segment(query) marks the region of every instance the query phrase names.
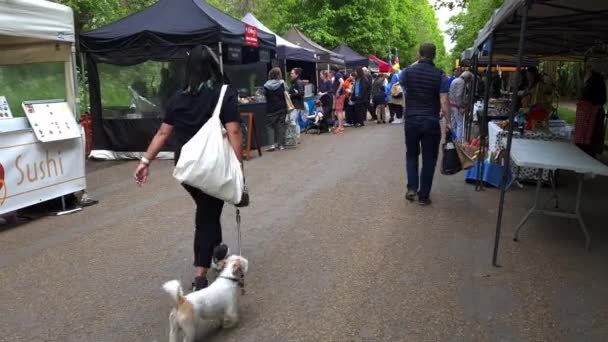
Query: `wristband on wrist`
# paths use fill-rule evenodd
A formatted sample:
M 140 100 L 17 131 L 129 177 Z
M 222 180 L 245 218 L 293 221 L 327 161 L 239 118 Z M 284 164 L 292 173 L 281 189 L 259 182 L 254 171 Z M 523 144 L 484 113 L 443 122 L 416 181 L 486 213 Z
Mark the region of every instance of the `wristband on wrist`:
M 140 162 L 146 165 L 150 165 L 150 163 L 151 161 L 144 156 L 145 157 L 142 157 L 140 161 L 142 161 Z

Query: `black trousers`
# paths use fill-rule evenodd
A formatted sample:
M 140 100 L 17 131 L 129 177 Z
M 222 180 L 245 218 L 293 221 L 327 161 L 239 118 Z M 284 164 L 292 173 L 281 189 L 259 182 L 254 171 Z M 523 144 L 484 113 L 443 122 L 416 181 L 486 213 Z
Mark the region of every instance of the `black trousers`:
M 403 118 L 403 106 L 397 104 L 389 103 L 388 106 L 389 108 L 390 118 L 394 118 L 396 116 L 398 120 L 399 119 Z
M 377 117 L 375 107 L 376 107 L 371 100 L 369 102 L 368 100 L 367 112 L 368 110 L 372 118 L 372 120 L 377 120 Z
M 209 268 L 211 264 L 211 260 L 213 255 L 213 249 L 222 243 L 222 232 L 220 220 L 224 203 L 222 200 L 212 197 L 193 187 L 184 184 L 183 186 L 192 197 L 196 205 L 195 224 L 194 247 L 194 266 Z
M 354 107 L 355 107 L 355 123 L 358 124 L 364 125 L 365 122 L 367 118 L 367 113 L 368 107 L 366 103 L 356 103 Z

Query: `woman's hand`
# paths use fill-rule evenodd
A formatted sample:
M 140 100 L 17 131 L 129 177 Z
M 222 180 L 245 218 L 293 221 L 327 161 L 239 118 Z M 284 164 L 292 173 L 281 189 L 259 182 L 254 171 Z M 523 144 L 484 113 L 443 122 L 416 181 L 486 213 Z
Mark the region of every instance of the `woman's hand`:
M 142 162 L 139 162 L 136 168 L 134 176 L 136 182 L 138 186 L 141 186 L 146 183 L 149 172 L 149 165 L 146 164 Z

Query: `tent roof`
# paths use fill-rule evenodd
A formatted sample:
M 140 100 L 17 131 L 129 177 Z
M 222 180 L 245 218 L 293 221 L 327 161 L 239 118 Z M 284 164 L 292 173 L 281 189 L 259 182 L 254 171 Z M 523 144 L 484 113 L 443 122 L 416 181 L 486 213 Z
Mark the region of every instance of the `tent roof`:
M 315 51 L 301 47 L 288 41 L 275 33 L 258 20 L 252 13 L 248 13 L 243 17 L 242 21 L 250 25 L 257 27 L 258 29 L 274 35 L 276 39 L 277 51 L 277 58 L 309 62 L 315 62 L 319 59 Z
M 298 30 L 292 27 L 284 36 L 285 38 L 299 46 L 316 51 L 320 58 L 320 62 L 324 62 L 325 63 L 329 62 L 341 66 L 345 66 L 344 56 L 342 55 L 326 49 L 313 41 Z
M 516 66 L 517 64 L 516 56 L 512 55 L 500 54 L 493 54 L 492 66 L 502 66 L 506 67 L 511 66 Z M 472 59 L 475 53 L 476 52 L 474 48 L 468 48 L 461 54 L 460 63 L 461 66 L 470 66 L 472 63 Z M 533 58 L 524 58 L 522 66 L 536 66 L 541 62 L 537 59 Z M 478 62 L 478 66 L 487 66 L 490 58 L 486 55 L 484 56 L 480 56 Z
M 160 0 L 155 4 L 114 23 L 81 35 L 81 44 L 83 51 L 108 56 L 115 52 L 123 53 L 126 49 L 139 57 L 146 55 L 151 58 L 162 58 L 167 48 L 179 46 L 191 46 L 197 44 L 216 44 L 220 42 L 239 45 L 245 45 L 245 24 L 210 5 L 203 0 Z M 262 31 L 258 31 L 259 47 L 274 50 L 276 45 L 275 35 Z
M 605 18 L 608 14 L 608 1 L 602 0 L 578 0 L 574 2 L 570 0 L 533 0 L 529 8 L 528 15 L 528 24 L 525 42 L 525 55 L 547 59 L 556 59 L 556 55 L 562 58 L 574 57 L 583 58 L 593 47 L 608 43 L 608 22 Z M 521 22 L 521 12 L 527 0 L 506 0 L 504 4 L 498 9 L 480 32 L 475 43 L 476 48 L 482 46 L 494 32 L 494 40 L 492 47 L 495 53 L 502 53 L 513 54 L 517 52 Z
M 343 55 L 347 67 L 367 66 L 369 63 L 369 58 L 361 55 L 347 46 L 342 44 L 335 48 L 333 52 Z
M 388 73 L 392 72 L 392 66 L 388 63 L 382 60 L 376 56 L 371 54 L 368 57 L 378 63 L 379 71 L 380 72 L 384 73 Z
M 42 40 L 75 42 L 73 13 L 71 8 L 66 6 L 47 1 L 37 0 L 11 0 L 9 1 L 0 1 L 0 45 L 7 44 L 11 45 L 24 43 L 26 44 Z

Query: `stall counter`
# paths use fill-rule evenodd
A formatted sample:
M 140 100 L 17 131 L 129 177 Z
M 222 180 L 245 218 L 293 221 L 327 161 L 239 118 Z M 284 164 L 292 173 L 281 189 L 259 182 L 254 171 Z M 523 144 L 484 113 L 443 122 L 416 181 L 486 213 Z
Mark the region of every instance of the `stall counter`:
M 0 121 L 0 185 L 0 214 L 11 212 L 29 206 L 55 198 L 80 191 L 86 188 L 85 174 L 84 143 L 83 138 L 63 140 L 43 143 L 38 140 L 26 118 L 14 118 Z

